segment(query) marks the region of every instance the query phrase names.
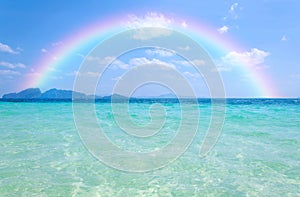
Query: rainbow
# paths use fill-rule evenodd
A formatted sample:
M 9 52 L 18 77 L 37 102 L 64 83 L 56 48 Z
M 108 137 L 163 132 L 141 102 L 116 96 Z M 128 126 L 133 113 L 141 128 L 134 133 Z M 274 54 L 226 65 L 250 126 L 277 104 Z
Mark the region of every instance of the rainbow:
M 52 56 L 43 57 L 36 63 L 35 72 L 38 74 L 28 80 L 24 84 L 25 87 L 39 87 L 46 83 L 49 78 L 50 71 L 64 64 L 64 62 L 71 58 L 79 49 L 90 46 L 92 43 L 95 47 L 96 44 L 113 35 L 128 29 L 128 21 L 124 20 L 120 20 L 120 17 L 108 19 L 100 22 L 93 23 L 82 30 L 73 34 L 74 35 L 63 40 L 63 45 L 50 52 Z M 231 51 L 238 51 L 242 52 L 246 50 L 235 41 L 229 37 L 218 33 L 215 28 L 213 28 L 206 24 L 197 22 L 190 22 L 187 24 L 182 20 L 173 18 L 171 28 L 178 31 L 186 34 L 207 48 L 208 53 L 213 56 L 216 52 L 217 55 L 224 55 Z M 250 77 L 253 89 L 257 97 L 280 97 L 276 91 L 276 87 L 272 82 L 271 78 L 265 73 L 263 69 L 259 70 L 255 69 L 250 65 L 245 64 L 240 67 L 242 73 L 246 74 Z

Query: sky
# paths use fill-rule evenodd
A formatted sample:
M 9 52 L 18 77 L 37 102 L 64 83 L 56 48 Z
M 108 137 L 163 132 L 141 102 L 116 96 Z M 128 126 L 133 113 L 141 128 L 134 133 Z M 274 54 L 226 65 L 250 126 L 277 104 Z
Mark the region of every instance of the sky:
M 216 69 L 211 69 L 212 75 L 221 77 L 227 97 L 300 97 L 300 55 L 300 27 L 299 23 L 300 13 L 300 0 L 270 0 L 248 1 L 243 0 L 209 1 L 182 0 L 144 1 L 100 1 L 94 0 L 80 1 L 42 1 L 32 0 L 22 1 L 0 0 L 0 95 L 12 92 L 17 92 L 30 87 L 39 87 L 43 91 L 51 88 L 68 89 L 73 89 L 76 77 L 80 75 L 80 68 L 94 58 L 90 56 L 93 50 L 106 40 L 117 35 L 126 30 L 138 27 L 159 27 L 172 29 L 175 33 L 179 31 L 199 44 L 214 63 Z M 95 66 L 101 62 L 108 60 L 112 63 L 98 83 L 96 94 L 106 95 L 111 93 L 115 84 L 122 81 L 122 76 L 137 66 L 148 64 L 154 65 L 150 69 L 146 68 L 138 74 L 142 78 L 146 78 L 146 72 L 164 79 L 163 68 L 176 69 L 192 87 L 198 97 L 209 97 L 214 85 L 209 83 L 204 74 L 193 68 L 193 65 L 206 67 L 208 62 L 200 58 L 189 59 L 189 67 L 180 53 L 192 53 L 189 46 L 174 46 L 169 49 L 162 49 L 158 47 L 144 48 L 125 53 L 120 56 L 108 56 L 96 61 Z M 135 96 L 150 96 L 170 93 L 170 87 L 153 84 L 148 84 L 134 91 Z M 169 39 L 165 35 L 156 32 L 151 34 L 156 38 L 149 38 L 149 33 L 147 39 Z M 190 96 L 182 90 L 174 93 L 180 96 Z M 174 82 L 174 87 L 181 82 L 175 77 L 169 79 Z M 89 72 L 90 77 L 99 77 L 95 73 Z M 124 45 L 121 40 L 115 47 L 120 47 Z M 93 31 L 87 32 L 92 27 Z M 146 39 L 142 38 L 141 43 Z

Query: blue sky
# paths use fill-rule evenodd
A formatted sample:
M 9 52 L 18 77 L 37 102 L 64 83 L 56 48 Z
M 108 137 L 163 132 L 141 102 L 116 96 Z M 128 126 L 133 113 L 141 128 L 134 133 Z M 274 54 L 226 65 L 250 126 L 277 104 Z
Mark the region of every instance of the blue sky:
M 186 20 L 188 25 L 189 20 L 203 22 L 215 29 L 224 40 L 228 37 L 233 39 L 243 47 L 243 51 L 230 51 L 222 57 L 213 59 L 217 62 L 225 59 L 232 64 L 237 63 L 231 59 L 237 57 L 263 71 L 269 76 L 280 97 L 300 97 L 300 69 L 299 65 L 300 59 L 299 53 L 300 49 L 300 32 L 299 17 L 300 1 L 294 0 L 273 0 L 249 1 L 191 1 L 187 0 L 183 1 L 91 1 L 63 1 L 35 1 L 31 0 L 25 1 L 0 0 L 0 95 L 10 92 L 20 91 L 20 84 L 24 83 L 37 66 L 37 61 L 50 54 L 46 53 L 59 45 L 64 45 L 64 39 L 70 36 L 96 21 L 107 20 L 113 17 L 134 15 L 142 18 L 150 13 L 155 13 L 160 16 Z M 223 64 L 220 68 L 220 72 L 225 84 L 227 96 L 232 97 L 250 97 L 261 96 L 249 90 L 249 82 L 245 82 L 245 73 L 240 72 L 233 66 Z M 52 87 L 72 89 L 74 78 L 67 74 L 78 70 L 82 60 L 74 55 L 74 59 L 71 65 L 67 65 L 49 79 L 47 83 L 42 89 Z M 90 50 L 86 48 L 79 52 L 84 55 L 95 46 L 91 46 Z M 141 95 L 147 95 L 148 90 L 140 91 Z M 113 79 L 113 73 L 106 78 Z M 165 93 L 161 92 L 154 90 L 155 94 Z M 109 92 L 103 91 L 103 95 Z M 198 96 L 207 96 L 201 94 Z

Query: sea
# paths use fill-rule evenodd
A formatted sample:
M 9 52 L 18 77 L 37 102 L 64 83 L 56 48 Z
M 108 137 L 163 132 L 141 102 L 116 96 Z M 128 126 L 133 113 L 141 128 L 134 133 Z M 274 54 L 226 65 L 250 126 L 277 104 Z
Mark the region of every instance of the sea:
M 99 150 L 97 154 L 93 153 L 81 134 L 90 131 L 90 123 L 78 130 L 78 123 L 74 114 L 74 102 L 0 102 L 0 196 L 300 196 L 300 99 L 227 99 L 224 114 L 212 113 L 212 102 L 199 99 L 197 103 L 193 102 L 176 102 L 166 99 L 162 102 L 157 100 L 141 100 L 124 103 L 97 102 L 93 104 L 94 113 L 99 127 L 106 137 L 118 150 L 130 152 L 136 154 L 149 153 L 164 149 L 176 139 L 180 128 L 185 129 L 181 124 L 196 125 L 196 131 L 186 129 L 184 133 L 195 132 L 187 146 L 178 146 L 174 148 L 174 152 L 180 150 L 177 156 L 159 167 L 154 166 L 161 161 L 152 153 L 153 170 L 150 163 L 143 171 L 143 166 L 135 171 L 136 167 L 140 164 L 125 154 L 120 158 L 113 154 L 101 158 L 102 151 L 108 149 L 105 143 L 94 144 L 94 148 Z M 211 147 L 205 156 L 198 155 L 209 130 L 211 124 L 222 124 L 222 129 L 215 135 L 216 143 L 212 143 Z M 142 131 L 143 136 L 138 136 L 138 130 L 133 136 L 130 132 L 130 127 L 123 129 L 127 123 L 135 125 L 139 128 L 148 128 Z M 112 106 L 125 111 L 129 118 L 119 126 L 116 119 L 124 117 L 120 110 L 114 111 Z M 75 105 L 82 109 L 89 109 L 88 103 L 80 102 Z M 213 122 L 212 116 L 223 116 L 225 121 Z M 162 125 L 156 128 L 154 119 L 163 120 Z M 169 151 L 162 151 L 165 158 L 173 154 Z M 111 164 L 118 159 L 119 166 Z M 97 133 L 89 137 L 96 140 Z M 86 118 L 83 112 L 78 117 Z M 187 116 L 181 115 L 184 109 Z M 195 109 L 199 111 L 198 115 L 194 113 Z M 153 133 L 150 128 L 158 130 Z M 140 159 L 141 165 L 146 163 Z

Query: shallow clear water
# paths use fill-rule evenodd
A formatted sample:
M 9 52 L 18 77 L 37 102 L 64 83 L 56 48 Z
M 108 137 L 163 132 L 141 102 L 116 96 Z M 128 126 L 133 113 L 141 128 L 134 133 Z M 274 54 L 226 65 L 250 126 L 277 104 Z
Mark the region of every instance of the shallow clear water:
M 205 158 L 199 158 L 199 149 L 203 140 L 210 118 L 210 104 L 205 102 L 195 107 L 199 107 L 201 115 L 198 131 L 192 143 L 185 153 L 175 161 L 161 169 L 144 173 L 131 173 L 113 169 L 101 163 L 89 153 L 81 141 L 74 123 L 72 109 L 72 103 L 18 103 L 0 102 L 0 196 L 30 196 L 34 195 L 43 196 L 95 196 L 99 195 L 128 196 L 136 195 L 140 196 L 171 195 L 180 196 L 184 195 L 223 196 L 295 196 L 299 195 L 300 181 L 300 100 L 241 100 L 235 99 L 228 101 L 226 108 L 226 118 L 222 133 L 217 144 Z M 134 151 L 148 151 L 157 147 L 161 148 L 176 135 L 176 130 L 180 121 L 179 103 L 164 103 L 165 109 L 167 113 L 166 120 L 161 132 L 149 141 L 141 141 L 129 137 L 122 133 L 114 122 L 109 103 L 96 103 L 96 112 L 99 122 L 105 133 L 113 142 L 122 148 Z M 150 103 L 130 103 L 130 111 L 132 120 L 141 125 L 146 124 L 150 119 L 148 112 Z

